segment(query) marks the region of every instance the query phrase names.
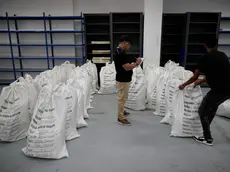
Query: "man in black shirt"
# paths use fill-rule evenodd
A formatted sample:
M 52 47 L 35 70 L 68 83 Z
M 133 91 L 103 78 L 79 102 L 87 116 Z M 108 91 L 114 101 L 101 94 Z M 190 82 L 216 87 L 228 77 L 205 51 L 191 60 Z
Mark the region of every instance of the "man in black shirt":
M 217 39 L 209 39 L 205 44 L 208 53 L 203 56 L 198 64 L 197 69 L 196 69 L 193 77 L 183 84 L 178 87 L 181 89 L 183 89 L 188 85 L 192 83 L 199 85 L 203 83 L 208 83 L 211 89 L 203 99 L 199 109 L 199 114 L 202 124 L 204 137 L 194 137 L 195 140 L 201 143 L 211 146 L 213 145 L 213 139 L 211 135 L 210 129 L 210 125 L 215 115 L 219 105 L 225 101 L 230 98 L 230 64 L 228 58 L 224 52 L 217 51 Z M 201 71 L 206 77 L 202 79 L 198 79 Z
M 124 35 L 120 37 L 119 45 L 117 48 L 116 53 L 114 58 L 116 71 L 116 77 L 118 93 L 118 123 L 125 125 L 131 125 L 131 123 L 123 116 L 128 114 L 129 113 L 125 112 L 124 107 L 125 103 L 128 98 L 128 96 L 129 86 L 132 79 L 133 69 L 138 66 L 141 62 L 141 58 L 135 58 L 127 56 L 126 51 L 128 51 L 131 45 L 131 42 L 128 36 Z

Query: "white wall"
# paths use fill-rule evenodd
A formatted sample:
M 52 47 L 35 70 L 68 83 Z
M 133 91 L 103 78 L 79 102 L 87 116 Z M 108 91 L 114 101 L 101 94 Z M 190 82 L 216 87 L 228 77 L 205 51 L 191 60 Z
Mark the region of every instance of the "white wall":
M 5 15 L 5 12 L 8 12 L 10 16 L 14 14 L 19 15 L 41 15 L 44 11 L 46 14 L 57 15 L 78 15 L 82 12 L 87 13 L 97 13 L 120 12 L 144 12 L 144 0 L 0 0 L 0 15 Z M 222 16 L 230 16 L 230 0 L 164 0 L 163 8 L 163 12 L 173 13 L 194 12 L 222 12 Z M 39 51 L 32 51 L 32 48 L 27 48 L 26 55 L 43 56 L 44 53 L 43 50 Z M 74 51 L 71 49 L 66 49 L 65 48 L 66 52 L 61 49 L 62 48 L 57 48 L 56 51 L 61 56 L 65 55 L 61 53 L 69 53 L 68 56 L 72 56 Z M 63 28 L 70 29 L 74 26 L 64 23 L 60 25 L 56 24 L 57 28 Z M 25 40 L 29 42 L 30 41 L 42 40 L 44 38 L 36 38 L 32 36 L 27 36 Z M 36 21 L 33 26 L 24 22 L 22 27 L 39 28 Z M 7 52 L 8 54 L 9 50 L 0 48 L 0 57 L 2 52 L 4 57 Z M 4 44 L 4 37 L 6 36 L 0 34 L 0 42 Z M 62 41 L 67 38 L 65 37 L 59 41 Z M 0 68 L 7 65 L 3 64 Z M 28 65 L 31 66 L 31 65 L 28 61 Z M 0 30 L 1 28 L 1 21 L 0 23 Z M 57 38 L 57 43 L 59 43 Z M 38 63 L 35 64 L 38 65 Z
M 169 13 L 176 13 L 193 12 L 222 12 L 222 15 L 225 16 L 230 16 L 230 0 L 164 0 L 164 2 L 163 11 Z
M 0 15 L 4 15 L 6 11 L 10 14 L 25 15 L 39 15 L 44 12 L 54 15 L 74 15 L 72 14 L 78 15 L 82 12 L 98 13 L 117 12 L 144 12 L 144 0 L 0 0 Z M 164 12 L 174 13 L 187 12 L 222 12 L 223 16 L 230 16 L 230 0 L 164 0 L 164 4 L 163 9 Z

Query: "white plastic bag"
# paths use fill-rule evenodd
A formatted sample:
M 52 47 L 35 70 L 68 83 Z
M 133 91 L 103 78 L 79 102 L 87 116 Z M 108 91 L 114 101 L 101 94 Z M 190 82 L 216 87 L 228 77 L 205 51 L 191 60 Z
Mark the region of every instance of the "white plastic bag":
M 227 117 L 225 118 L 230 118 L 230 99 L 228 100 L 227 100 L 219 106 L 219 107 L 216 114 L 220 116 Z
M 145 80 L 148 80 L 147 89 L 147 108 L 149 109 L 153 109 L 155 112 L 156 108 L 156 84 L 159 77 L 164 74 L 165 70 L 163 67 L 156 67 L 158 68 L 153 68 L 150 72 L 149 70 L 148 78 Z
M 166 105 L 165 110 L 165 116 L 161 121 L 161 123 L 168 124 L 172 125 L 172 105 L 173 101 L 172 103 L 173 95 L 174 95 L 177 90 L 178 92 L 179 87 L 183 82 L 183 81 L 178 79 L 178 78 L 173 77 L 171 78 L 170 79 L 166 88 L 165 95 L 165 101 Z
M 158 79 L 156 83 L 156 109 L 153 113 L 156 115 L 162 116 L 164 117 L 166 113 L 166 98 L 165 93 L 166 95 L 166 89 L 168 85 L 168 83 L 171 77 L 170 73 L 167 71 L 165 71 L 164 74 L 161 75 Z
M 144 110 L 146 107 L 146 90 L 145 79 L 143 71 L 140 66 L 133 70 L 133 77 L 129 90 L 129 94 L 128 99 L 126 102 L 125 107 L 126 107 L 133 110 Z
M 41 158 L 58 159 L 64 158 L 69 156 L 66 146 L 65 137 L 65 125 L 66 121 L 64 113 L 65 113 L 65 101 L 64 97 L 56 95 L 52 93 L 52 85 L 48 85 L 43 87 L 40 94 L 36 105 L 31 123 L 28 132 L 26 147 L 21 150 L 28 156 Z
M 106 64 L 106 66 L 102 67 L 100 73 L 100 89 L 98 93 L 99 94 L 111 94 L 116 93 L 116 74 L 114 62 L 111 64 Z
M 25 78 L 24 82 L 27 87 L 28 91 L 29 101 L 29 110 L 30 118 L 31 120 L 32 116 L 36 102 L 37 102 L 38 94 L 37 90 L 36 89 L 35 84 L 33 79 L 30 75 L 26 74 L 25 77 Z
M 172 121 L 171 136 L 181 137 L 185 137 L 202 136 L 203 134 L 202 126 L 200 120 L 198 113 L 198 110 L 202 100 L 202 92 L 200 87 L 198 86 L 194 89 L 193 86 L 188 86 L 183 90 L 179 90 L 175 93 L 173 97 L 172 114 Z
M 76 127 L 78 128 L 87 127 L 88 125 L 84 119 L 84 115 L 85 111 L 84 106 L 84 95 L 82 91 L 80 90 L 82 89 L 78 83 L 78 81 L 70 79 L 67 82 L 67 84 L 71 85 L 74 89 L 75 88 L 77 100 L 77 105 L 76 122 Z
M 0 140 L 3 141 L 12 142 L 20 140 L 26 137 L 26 136 L 30 122 L 29 109 L 29 103 L 28 90 L 25 84 L 22 82 L 15 81 L 9 86 L 3 88 L 0 98 Z
M 78 104 L 77 99 L 76 90 L 69 84 L 58 84 L 54 89 L 54 94 L 55 94 L 59 96 L 63 96 L 64 97 L 65 105 L 62 107 L 66 107 L 65 109 L 66 123 L 66 139 L 67 141 L 70 140 L 80 137 L 80 136 L 76 129 L 76 121 L 77 107 L 78 109 L 77 102 Z
M 86 83 L 87 79 L 86 80 L 85 75 L 82 74 L 82 68 L 76 67 L 78 68 L 75 68 L 72 72 L 70 76 L 71 79 L 69 80 L 73 80 L 77 82 L 74 82 L 74 83 L 76 87 L 77 88 L 81 91 L 82 95 L 82 99 L 83 101 L 82 106 L 81 104 L 83 111 L 84 109 L 83 117 L 84 115 L 84 118 L 88 119 L 89 117 L 89 115 L 87 111 L 87 101 L 91 99 L 86 98 L 88 97 L 86 96 L 90 96 L 88 87 Z

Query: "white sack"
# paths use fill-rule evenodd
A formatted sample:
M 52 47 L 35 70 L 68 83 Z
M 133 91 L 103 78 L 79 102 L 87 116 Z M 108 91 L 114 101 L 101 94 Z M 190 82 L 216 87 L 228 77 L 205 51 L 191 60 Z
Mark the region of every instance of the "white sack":
M 148 78 L 145 79 L 148 81 L 147 88 L 147 108 L 152 109 L 155 111 L 156 109 L 156 84 L 159 77 L 164 74 L 165 70 L 163 67 L 156 67 L 158 68 L 153 68 L 150 72 L 149 70 Z
M 87 110 L 87 101 L 91 99 L 87 98 L 87 96 L 90 96 L 90 93 L 89 88 L 87 84 L 88 80 L 88 78 L 85 78 L 84 73 L 82 68 L 78 67 L 76 67 L 72 72 L 70 76 L 71 79 L 69 80 L 73 80 L 77 82 L 74 82 L 74 83 L 76 87 L 77 88 L 81 91 L 82 95 L 83 99 L 82 97 L 83 102 L 82 105 L 81 105 L 84 112 L 83 114 L 84 118 L 88 119 L 89 117 Z
M 84 106 L 84 95 L 82 91 L 80 90 L 82 89 L 78 83 L 77 81 L 70 79 L 67 81 L 67 84 L 73 86 L 71 87 L 75 88 L 75 92 L 76 91 L 75 93 L 77 98 L 77 105 L 76 122 L 76 127 L 78 128 L 87 127 L 88 125 L 84 119 L 84 115 L 85 111 Z
M 26 74 L 25 77 L 24 84 L 27 86 L 29 99 L 29 109 L 30 119 L 32 118 L 33 110 L 34 112 L 35 105 L 37 101 L 38 95 L 37 89 L 36 89 L 34 80 L 33 79 L 30 75 Z
M 114 62 L 111 64 L 106 64 L 106 66 L 102 67 L 100 73 L 100 89 L 98 93 L 101 94 L 111 94 L 116 93 L 116 72 Z
M 166 95 L 165 97 L 166 91 L 167 86 L 168 88 L 168 83 L 171 78 L 171 76 L 169 72 L 167 71 L 165 71 L 163 75 L 162 73 L 161 77 L 160 75 L 156 83 L 156 109 L 153 113 L 156 115 L 162 116 L 164 117 L 166 113 Z
M 173 117 L 172 121 L 171 136 L 183 137 L 202 136 L 203 134 L 202 126 L 200 120 L 198 113 L 198 110 L 202 100 L 202 92 L 200 87 L 198 86 L 194 89 L 193 86 L 188 86 L 183 90 L 179 90 L 174 94 L 172 108 L 173 106 L 172 113 L 172 117 Z
M 125 107 L 126 107 L 133 110 L 144 110 L 146 107 L 146 92 L 145 77 L 143 71 L 140 66 L 133 70 L 133 77 L 129 90 L 129 94 L 128 99 L 126 102 Z
M 56 86 L 53 92 L 54 92 L 56 96 L 60 96 L 64 97 L 65 105 L 62 107 L 66 107 L 65 110 L 66 124 L 66 139 L 67 141 L 70 140 L 80 137 L 80 136 L 76 129 L 76 116 L 78 109 L 76 89 L 69 84 L 60 84 Z
M 28 132 L 26 147 L 21 150 L 28 156 L 41 158 L 58 159 L 64 158 L 69 156 L 66 146 L 65 137 L 65 125 L 66 121 L 64 113 L 65 113 L 65 101 L 64 97 L 56 95 L 52 93 L 52 85 L 48 85 L 42 88 L 39 98 L 36 104 L 33 116 Z
M 183 81 L 178 79 L 178 78 L 173 77 L 169 79 L 168 86 L 166 87 L 165 96 L 165 101 L 166 105 L 165 112 L 165 116 L 161 121 L 161 123 L 168 124 L 172 125 L 172 107 L 173 109 L 172 105 L 173 101 L 172 103 L 173 96 L 178 89 L 179 85 L 180 85 L 184 82 Z
M 227 100 L 219 106 L 219 107 L 216 114 L 220 116 L 221 116 L 225 117 L 230 118 L 230 99 L 228 100 Z
M 3 141 L 12 142 L 20 140 L 26 137 L 26 136 L 30 122 L 29 109 L 29 103 L 28 90 L 26 86 L 23 82 L 18 82 L 16 81 L 14 82 L 8 86 L 3 88 L 0 98 L 0 140 Z

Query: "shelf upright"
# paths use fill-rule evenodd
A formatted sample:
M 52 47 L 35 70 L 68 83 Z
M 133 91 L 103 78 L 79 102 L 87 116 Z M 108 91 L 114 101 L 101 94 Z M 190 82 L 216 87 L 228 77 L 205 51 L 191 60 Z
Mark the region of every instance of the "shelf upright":
M 46 50 L 47 64 L 47 68 L 50 69 L 49 59 L 49 55 L 48 40 L 47 31 L 46 20 L 46 16 L 44 12 L 43 14 L 43 19 L 44 25 L 45 39 L 45 46 Z
M 51 45 L 51 50 L 52 64 L 53 68 L 55 66 L 54 53 L 53 45 L 52 47 Z M 49 30 L 52 31 L 53 30 L 52 25 L 52 20 L 49 18 L 48 20 L 49 24 Z M 53 32 L 50 32 L 49 36 L 50 34 L 50 40 L 51 44 L 53 44 Z M 48 16 L 50 17 L 51 15 Z
M 20 59 L 19 60 L 21 70 L 22 68 L 23 70 L 23 65 L 21 57 L 22 57 L 21 52 L 21 47 L 18 45 L 20 45 L 19 32 L 16 32 L 16 36 L 18 47 L 17 45 L 18 50 L 18 54 Z M 16 19 L 14 17 L 15 31 L 18 31 L 18 23 Z M 25 73 L 21 72 L 21 76 L 25 75 L 23 74 Z M 16 17 L 15 13 L 14 16 Z
M 15 63 L 14 58 L 13 48 L 12 43 L 12 39 L 10 29 L 10 23 L 8 13 L 6 13 L 7 25 L 9 39 L 10 47 L 11 57 L 13 70 L 14 80 L 18 79 L 17 78 L 16 73 Z
M 82 66 L 84 64 L 85 60 L 85 46 L 86 46 L 84 42 L 84 21 L 83 14 L 81 11 L 81 21 L 80 19 L 81 23 L 81 35 L 82 49 Z
M 220 21 L 219 38 L 219 50 L 225 52 L 228 56 L 230 62 L 230 17 L 221 17 Z

